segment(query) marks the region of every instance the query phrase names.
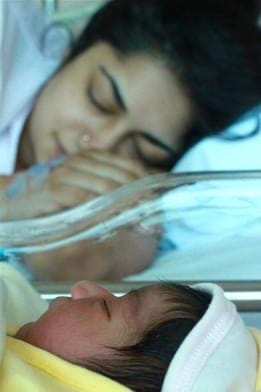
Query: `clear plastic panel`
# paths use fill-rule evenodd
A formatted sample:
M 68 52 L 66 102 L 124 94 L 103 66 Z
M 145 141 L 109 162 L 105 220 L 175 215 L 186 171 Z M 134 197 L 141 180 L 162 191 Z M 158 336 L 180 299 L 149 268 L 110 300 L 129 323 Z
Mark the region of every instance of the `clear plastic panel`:
M 0 238 L 2 258 L 9 258 L 15 264 L 25 266 L 32 274 L 32 278 L 47 280 L 70 280 L 81 279 L 116 280 L 128 277 L 128 280 L 149 281 L 160 279 L 170 279 L 186 281 L 215 280 L 259 280 L 261 276 L 261 264 L 259 258 L 261 247 L 261 172 L 226 172 L 222 173 L 166 174 L 148 177 L 121 188 L 114 192 L 62 213 L 38 219 L 1 223 Z M 110 266 L 112 259 L 115 265 Z

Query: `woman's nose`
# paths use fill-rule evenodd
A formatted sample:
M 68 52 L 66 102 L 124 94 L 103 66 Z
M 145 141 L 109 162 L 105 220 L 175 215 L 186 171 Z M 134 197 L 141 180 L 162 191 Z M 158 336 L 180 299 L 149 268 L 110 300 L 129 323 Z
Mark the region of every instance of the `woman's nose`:
M 90 281 L 80 281 L 76 283 L 75 283 L 73 287 L 71 289 L 71 293 L 72 299 L 76 300 L 79 299 L 95 297 L 99 298 L 99 297 L 103 298 L 105 297 L 112 296 L 112 294 L 107 290 L 95 283 Z

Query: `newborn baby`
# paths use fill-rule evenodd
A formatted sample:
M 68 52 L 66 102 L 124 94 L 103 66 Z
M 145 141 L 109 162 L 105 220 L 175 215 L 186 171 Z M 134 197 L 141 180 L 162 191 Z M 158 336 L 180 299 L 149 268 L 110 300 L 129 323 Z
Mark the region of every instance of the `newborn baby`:
M 84 281 L 76 283 L 71 290 L 71 297 L 57 297 L 48 307 L 31 286 L 18 273 L 2 263 L 0 267 L 0 390 L 25 392 L 34 391 L 40 392 L 49 391 L 124 392 L 132 390 L 139 392 L 179 392 L 186 387 L 186 391 L 209 392 L 209 380 L 211 380 L 211 392 L 226 392 L 231 389 L 242 392 L 254 391 L 261 388 L 261 373 L 259 360 L 260 332 L 255 330 L 249 331 L 244 325 L 233 304 L 226 299 L 221 288 L 211 284 L 203 284 L 190 287 L 169 283 L 154 284 L 131 292 L 118 298 L 95 283 Z M 5 324 L 9 325 L 10 321 L 18 326 L 3 333 Z
M 17 333 L 15 337 L 58 356 L 72 363 L 97 371 L 125 384 L 136 391 L 141 390 L 160 390 L 168 365 L 178 347 L 188 333 L 202 316 L 206 310 L 210 301 L 210 295 L 190 288 L 171 284 L 158 284 L 132 291 L 122 297 L 117 297 L 95 283 L 83 281 L 75 284 L 71 290 L 71 297 L 57 297 L 50 305 L 48 309 L 38 320 L 24 325 Z M 149 362 L 150 366 L 145 370 L 143 366 Z M 143 381 L 141 375 L 145 376 Z

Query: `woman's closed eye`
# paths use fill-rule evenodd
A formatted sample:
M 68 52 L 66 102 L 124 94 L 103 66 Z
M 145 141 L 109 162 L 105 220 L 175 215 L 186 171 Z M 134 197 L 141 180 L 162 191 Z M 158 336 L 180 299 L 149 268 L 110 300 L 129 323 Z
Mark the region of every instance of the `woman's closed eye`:
M 119 87 L 116 80 L 108 71 L 104 66 L 100 66 L 93 75 L 93 76 L 88 87 L 87 93 L 89 101 L 102 113 L 107 115 L 111 115 L 116 113 L 120 110 L 126 111 L 127 109 L 124 101 Z
M 133 141 L 138 155 L 143 162 L 149 167 L 159 168 L 163 169 L 170 170 L 173 166 L 177 157 L 174 150 L 164 143 L 160 141 L 152 136 L 146 133 L 141 132 L 137 132 L 137 133 L 133 135 Z
M 97 98 L 94 92 L 94 90 L 92 86 L 89 86 L 87 93 L 88 98 L 92 105 L 101 113 L 106 115 L 110 115 L 114 114 L 115 111 L 111 108 L 110 108 L 108 104 L 105 104 L 102 100 Z

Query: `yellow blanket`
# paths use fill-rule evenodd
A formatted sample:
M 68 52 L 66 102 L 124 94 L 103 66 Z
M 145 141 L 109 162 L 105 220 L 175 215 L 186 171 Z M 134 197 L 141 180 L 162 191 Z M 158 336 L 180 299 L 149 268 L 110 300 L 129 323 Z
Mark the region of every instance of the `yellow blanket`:
M 127 392 L 130 390 L 113 381 L 96 373 L 80 367 L 71 364 L 49 353 L 34 347 L 28 344 L 11 337 L 7 337 L 5 353 L 2 360 L 0 383 L 0 391 L 13 392 L 44 392 L 48 391 L 59 392 L 79 391 L 83 392 Z

